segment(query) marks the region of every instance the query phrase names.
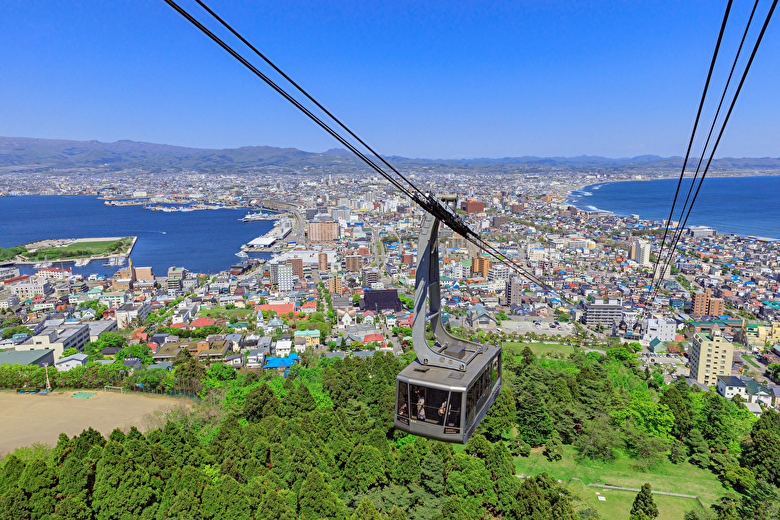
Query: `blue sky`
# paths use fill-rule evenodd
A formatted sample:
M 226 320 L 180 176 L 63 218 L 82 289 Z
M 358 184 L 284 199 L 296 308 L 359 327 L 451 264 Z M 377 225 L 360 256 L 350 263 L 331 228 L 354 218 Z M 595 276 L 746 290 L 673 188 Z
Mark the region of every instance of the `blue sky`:
M 444 1 L 253 1 L 209 0 L 209 5 L 384 155 L 435 158 L 596 155 L 627 157 L 645 154 L 684 155 L 726 0 L 686 1 Z M 267 145 L 322 151 L 338 145 L 160 0 L 78 1 L 11 1 L 0 7 L 0 135 L 106 141 L 123 139 L 209 148 Z M 718 156 L 780 156 L 780 99 L 776 91 L 780 78 L 780 21 L 773 19 L 719 149 Z M 735 0 L 732 19 L 724 40 L 721 68 L 712 85 L 716 92 L 721 88 L 753 2 Z M 180 4 L 206 21 L 205 14 L 190 0 Z M 761 16 L 771 2 L 762 0 Z

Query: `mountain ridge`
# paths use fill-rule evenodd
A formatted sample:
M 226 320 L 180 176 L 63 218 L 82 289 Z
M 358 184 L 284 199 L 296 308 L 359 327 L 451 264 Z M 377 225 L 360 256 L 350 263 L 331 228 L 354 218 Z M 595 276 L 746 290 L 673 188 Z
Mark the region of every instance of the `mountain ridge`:
M 364 164 L 345 149 L 332 148 L 323 152 L 309 152 L 290 147 L 283 148 L 263 145 L 220 149 L 188 147 L 129 140 L 125 139 L 109 143 L 95 140 L 85 141 L 0 136 L 0 168 L 26 167 L 43 168 L 76 168 L 80 167 L 125 168 L 133 167 L 214 170 L 242 170 L 269 167 L 297 169 L 311 167 L 367 168 Z M 388 160 L 403 166 L 432 166 L 481 169 L 522 165 L 530 169 L 550 167 L 613 168 L 680 168 L 683 160 L 677 156 L 669 157 L 648 154 L 627 158 L 612 158 L 590 155 L 567 157 L 558 156 L 552 157 L 529 156 L 494 158 L 429 159 L 386 156 Z M 720 169 L 780 168 L 780 158 L 740 158 L 724 157 L 713 161 L 713 167 Z M 688 164 L 695 164 L 695 157 Z

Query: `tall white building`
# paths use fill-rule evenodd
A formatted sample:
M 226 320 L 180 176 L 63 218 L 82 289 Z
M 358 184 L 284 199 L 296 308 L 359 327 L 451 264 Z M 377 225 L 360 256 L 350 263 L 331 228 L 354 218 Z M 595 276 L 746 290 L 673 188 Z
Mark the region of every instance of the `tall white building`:
M 647 242 L 636 240 L 631 247 L 631 259 L 643 266 L 650 265 L 650 244 Z
M 504 264 L 495 264 L 490 267 L 488 274 L 488 281 L 507 280 L 510 276 L 510 270 L 508 266 Z
M 292 291 L 293 287 L 293 265 L 284 263 L 286 264 L 279 264 L 277 269 L 278 279 L 277 285 L 280 292 L 288 292 Z

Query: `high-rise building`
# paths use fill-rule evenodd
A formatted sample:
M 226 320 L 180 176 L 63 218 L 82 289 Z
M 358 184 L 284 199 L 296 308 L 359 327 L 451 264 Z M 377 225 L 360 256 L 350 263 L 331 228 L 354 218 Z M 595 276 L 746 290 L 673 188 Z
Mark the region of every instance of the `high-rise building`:
M 693 306 L 692 304 L 692 314 L 702 316 L 708 315 L 711 316 L 719 316 L 725 314 L 725 307 L 724 300 L 719 298 L 712 298 L 712 290 L 708 288 L 701 292 L 699 291 L 692 293 Z
M 278 280 L 277 287 L 280 292 L 288 292 L 292 291 L 293 287 L 293 265 L 286 263 L 278 265 Z
M 303 260 L 296 256 L 293 258 L 287 258 L 286 263 L 291 265 L 293 270 L 293 276 L 303 280 L 304 275 L 303 270 Z
M 488 280 L 490 281 L 505 280 L 509 278 L 510 274 L 510 270 L 508 266 L 502 263 L 498 263 L 491 266 L 488 273 Z
M 690 366 L 690 376 L 696 379 L 700 384 L 715 385 L 718 375 L 730 375 L 733 361 L 733 345 L 723 338 L 719 327 L 715 324 L 709 334 L 702 332 L 695 333 L 689 350 Z
M 708 315 L 713 316 L 720 316 L 725 314 L 725 307 L 724 300 L 719 298 L 710 298 L 708 306 Z
M 341 295 L 343 291 L 343 282 L 342 278 L 335 274 L 332 274 L 328 280 L 328 290 L 330 294 L 334 294 Z
M 708 311 L 709 298 L 709 294 L 702 292 L 698 291 L 692 293 L 693 306 L 692 310 L 692 314 L 702 316 L 707 315 Z
M 488 277 L 490 268 L 491 268 L 492 264 L 491 260 L 485 255 L 479 255 L 473 259 L 472 264 L 472 276 L 480 276 L 486 278 Z
M 505 294 L 508 305 L 521 305 L 524 291 L 524 284 L 516 277 L 505 281 Z
M 328 269 L 328 256 L 326 253 L 320 252 L 318 255 L 318 270 L 321 271 L 327 271 Z
M 350 255 L 346 257 L 346 267 L 347 271 L 351 272 L 356 273 L 360 272 L 362 265 L 362 257 L 359 255 Z
M 379 274 L 378 270 L 374 267 L 366 267 L 362 269 L 362 282 L 363 286 L 370 286 L 370 284 L 379 282 Z
M 279 264 L 278 260 L 272 260 L 268 262 L 270 277 L 270 284 L 274 285 L 278 284 L 278 270 Z
M 308 232 L 309 240 L 313 242 L 330 242 L 338 239 L 340 235 L 338 222 L 332 221 L 313 221 L 308 223 Z
M 634 261 L 641 265 L 645 266 L 650 265 L 650 251 L 651 247 L 649 243 L 644 241 L 636 240 L 631 246 L 630 254 L 630 258 Z

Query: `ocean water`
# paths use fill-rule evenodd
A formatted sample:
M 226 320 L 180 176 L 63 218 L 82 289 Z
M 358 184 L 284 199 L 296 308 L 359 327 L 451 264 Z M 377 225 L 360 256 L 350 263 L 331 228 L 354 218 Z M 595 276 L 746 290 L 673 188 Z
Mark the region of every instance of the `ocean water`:
M 138 240 L 130 257 L 136 266 L 151 266 L 157 276 L 165 276 L 169 266 L 184 267 L 193 272 L 214 273 L 227 269 L 242 259 L 235 256 L 242 245 L 270 230 L 273 226 L 273 221 L 240 222 L 247 210 L 205 210 L 186 212 L 167 212 L 144 210 L 142 206 L 109 207 L 95 197 L 73 196 L 32 196 L 28 197 L 0 197 L 0 247 L 6 248 L 48 238 L 73 238 L 137 236 Z M 61 266 L 74 268 L 74 273 L 114 275 L 118 267 L 102 267 L 104 260 L 96 260 L 83 267 L 75 268 L 72 262 L 63 262 Z M 32 266 L 19 266 L 21 271 L 28 274 L 33 271 Z M 257 253 L 249 257 L 270 258 L 270 253 Z
M 702 225 L 709 226 L 721 233 L 735 233 L 745 236 L 756 236 L 780 238 L 780 176 L 761 176 L 757 177 L 734 177 L 706 178 L 686 225 Z M 646 219 L 663 220 L 668 218 L 678 179 L 648 180 L 593 184 L 570 192 L 568 202 L 583 210 L 606 210 L 622 216 L 637 214 Z M 682 184 L 672 220 L 682 222 L 680 212 L 691 181 L 686 178 Z M 695 195 L 695 185 L 690 199 Z

